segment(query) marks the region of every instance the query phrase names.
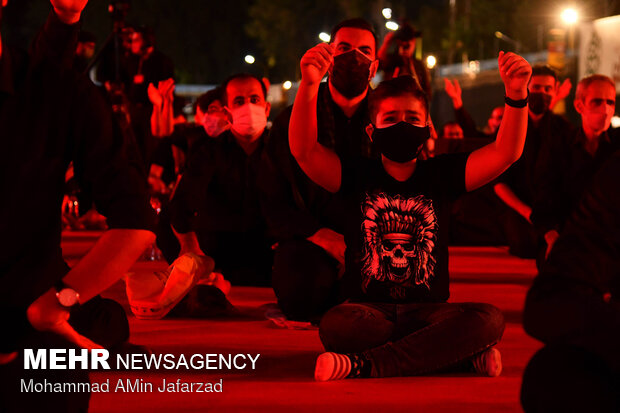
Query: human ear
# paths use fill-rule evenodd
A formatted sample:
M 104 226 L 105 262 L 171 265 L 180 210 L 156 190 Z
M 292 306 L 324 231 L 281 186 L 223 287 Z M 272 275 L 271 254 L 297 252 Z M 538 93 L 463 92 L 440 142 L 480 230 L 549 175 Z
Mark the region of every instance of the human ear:
M 374 126 L 370 123 L 366 126 L 365 130 L 371 141 L 372 141 L 372 135 L 374 131 Z
M 369 74 L 369 81 L 374 78 L 377 72 L 379 65 L 379 59 L 376 59 L 376 60 L 372 62 L 370 67 Z
M 576 99 L 573 101 L 575 109 L 579 114 L 583 114 L 584 110 L 584 104 L 582 100 L 580 99 Z

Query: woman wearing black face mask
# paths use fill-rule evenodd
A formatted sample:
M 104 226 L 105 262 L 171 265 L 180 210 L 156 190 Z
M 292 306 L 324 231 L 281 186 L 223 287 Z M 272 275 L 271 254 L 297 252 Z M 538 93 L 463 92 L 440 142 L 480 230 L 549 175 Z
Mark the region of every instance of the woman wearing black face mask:
M 506 88 L 506 107 L 503 121 L 496 141 L 470 154 L 443 155 L 426 161 L 417 158 L 423 143 L 429 136 L 428 104 L 425 95 L 409 75 L 385 81 L 369 95 L 369 109 L 373 122 L 366 130 L 381 155 L 381 160 L 345 159 L 318 143 L 316 133 L 316 109 L 317 83 L 329 66 L 330 60 L 315 54 L 301 58 L 302 80 L 293 108 L 289 131 L 290 148 L 299 165 L 314 182 L 332 192 L 337 192 L 350 201 L 351 213 L 344 225 L 346 247 L 344 284 L 347 303 L 335 307 L 326 313 L 321 322 L 320 337 L 327 351 L 318 358 L 314 377 L 320 381 L 356 377 L 379 377 L 424 374 L 458 364 L 468 364 L 482 375 L 497 376 L 501 370 L 500 354 L 491 347 L 500 340 L 504 328 L 502 313 L 492 305 L 472 303 L 448 303 L 448 255 L 446 227 L 450 202 L 464 192 L 478 188 L 496 177 L 521 155 L 527 128 L 527 84 L 531 71 L 529 64 L 518 55 L 501 53 L 499 57 L 500 72 Z M 442 346 L 437 343 L 459 343 L 458 346 Z

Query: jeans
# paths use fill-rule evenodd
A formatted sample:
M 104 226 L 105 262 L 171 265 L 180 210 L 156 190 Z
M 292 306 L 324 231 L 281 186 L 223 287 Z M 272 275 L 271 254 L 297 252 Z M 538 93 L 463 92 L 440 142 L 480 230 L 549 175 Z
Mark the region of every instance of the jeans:
M 337 261 L 329 255 L 320 247 L 307 240 L 289 240 L 280 242 L 275 252 L 272 279 L 272 284 L 280 308 L 288 319 L 302 321 L 318 321 L 327 310 L 338 304 L 337 297 L 338 274 Z
M 462 365 L 464 361 L 498 343 L 504 331 L 504 319 L 500 310 L 490 304 L 474 303 L 422 303 L 400 304 L 376 303 L 346 303 L 337 306 L 327 312 L 321 321 L 319 332 L 325 350 L 340 353 L 362 353 L 372 364 L 371 377 L 383 377 L 420 375 L 444 370 Z

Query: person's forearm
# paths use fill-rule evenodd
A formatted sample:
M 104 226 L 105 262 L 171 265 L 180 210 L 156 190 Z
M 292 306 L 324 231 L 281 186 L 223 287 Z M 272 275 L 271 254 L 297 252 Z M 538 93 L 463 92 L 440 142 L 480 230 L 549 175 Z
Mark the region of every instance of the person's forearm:
M 521 157 L 527 133 L 528 117 L 527 105 L 525 108 L 516 108 L 506 104 L 504 110 L 504 114 L 499 129 L 495 143 L 496 149 L 504 160 L 509 164 L 513 163 Z M 527 90 L 520 92 L 513 92 L 512 96 L 506 96 L 514 100 L 526 99 L 527 95 Z
M 173 231 L 175 235 L 179 241 L 181 248 L 179 256 L 187 253 L 194 253 L 198 255 L 205 255 L 201 249 L 198 241 L 196 233 L 192 231 L 185 233 L 180 233 L 176 231 L 173 226 Z
M 292 154 L 300 164 L 312 151 L 317 142 L 317 106 L 318 92 L 320 83 L 309 84 L 302 80 L 293 105 L 289 126 L 289 143 Z
M 380 48 L 377 53 L 377 58 L 381 61 L 385 61 L 388 57 L 388 53 L 391 42 L 387 39 L 382 43 L 382 44 Z
M 161 126 L 162 122 L 161 118 L 162 116 L 161 112 L 162 110 L 161 105 L 153 104 L 153 109 L 150 120 L 151 128 L 151 132 L 154 137 L 159 137 L 163 136 L 161 133 Z
M 521 215 L 527 220 L 530 220 L 531 211 L 531 207 L 524 203 L 512 190 L 509 186 L 503 183 L 499 183 L 494 186 L 494 190 L 498 197 L 507 205 Z
M 128 271 L 131 266 L 139 257 L 147 246 L 155 240 L 155 236 L 152 232 L 145 230 L 113 229 L 106 231 L 83 259 L 63 278 L 63 282 L 80 294 L 80 303 L 84 303 L 109 287 Z

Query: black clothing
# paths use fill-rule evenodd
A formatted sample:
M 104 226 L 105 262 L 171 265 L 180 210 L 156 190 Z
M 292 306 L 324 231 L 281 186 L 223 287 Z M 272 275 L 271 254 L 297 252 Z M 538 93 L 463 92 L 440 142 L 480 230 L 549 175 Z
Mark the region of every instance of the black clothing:
M 508 185 L 517 196 L 526 204 L 531 206 L 535 196 L 535 191 L 541 176 L 554 154 L 549 150 L 554 141 L 568 143 L 572 128 L 571 124 L 563 117 L 547 111 L 536 125 L 530 118 L 528 122 L 528 128 L 522 156 L 514 163 L 500 176 L 499 181 Z
M 338 281 L 339 269 L 337 260 L 327 254 L 324 249 L 305 239 L 290 239 L 280 241 L 274 255 L 272 283 L 281 311 L 291 320 L 309 321 L 316 323 L 326 311 L 339 303 L 336 286 Z
M 291 108 L 287 108 L 275 121 L 265 145 L 265 150 L 260 171 L 259 182 L 261 190 L 261 204 L 271 232 L 278 240 L 294 238 L 307 238 L 324 226 L 341 233 L 341 207 L 330 193 L 314 183 L 303 172 L 290 152 L 288 140 L 288 132 Z M 371 142 L 364 129 L 369 122 L 366 98 L 351 118 L 347 118 L 338 105 L 332 100 L 327 83 L 323 83 L 320 88 L 317 106 L 317 118 L 318 142 L 334 151 L 340 156 L 351 156 L 378 157 L 372 150 Z
M 554 344 L 545 347 L 536 353 L 528 364 L 524 372 L 521 391 L 521 403 L 524 411 L 528 413 L 551 412 L 620 412 L 620 373 L 615 372 L 598 357 L 580 347 L 562 344 Z
M 60 247 L 61 221 L 60 211 L 67 167 L 73 161 L 75 175 L 81 188 L 91 194 L 98 211 L 106 217 L 109 228 L 148 229 L 152 226 L 153 213 L 148 202 L 145 176 L 126 159 L 123 142 L 113 133 L 112 116 L 96 88 L 87 78 L 70 70 L 72 59 L 61 58 L 49 41 L 56 39 L 54 44 L 70 44 L 66 49 L 75 48 L 69 39 L 77 34 L 76 27 L 63 25 L 51 14 L 29 57 L 20 57 L 4 44 L 0 65 L 0 137 L 3 146 L 0 168 L 1 183 L 5 197 L 0 207 L 0 232 L 4 240 L 0 260 L 0 281 L 3 287 L 0 293 L 0 321 L 9 333 L 3 336 L 1 352 L 15 347 L 21 335 L 32 328 L 25 321 L 25 308 L 64 276 L 66 269 Z
M 172 61 L 166 56 L 158 50 L 156 50 L 146 55 L 138 55 L 130 54 L 124 59 L 123 66 L 123 80 L 125 85 L 128 98 L 133 104 L 142 104 L 150 107 L 150 102 L 147 91 L 149 84 L 153 83 L 156 88 L 159 81 L 165 80 L 174 77 L 174 67 Z
M 419 375 L 442 371 L 472 371 L 471 358 L 499 342 L 504 330 L 504 317 L 500 310 L 491 305 L 482 303 L 443 303 L 408 303 L 404 304 L 382 303 L 347 303 L 338 305 L 327 312 L 320 322 L 319 335 L 326 350 L 344 354 L 361 353 L 363 358 L 370 361 L 371 366 L 370 377 L 386 377 Z
M 322 228 L 329 228 L 339 233 L 343 232 L 342 224 L 345 214 L 342 200 L 312 182 L 301 169 L 290 152 L 288 134 L 291 108 L 287 108 L 275 121 L 265 147 L 259 178 L 262 210 L 269 226 L 269 232 L 281 243 L 275 254 L 273 284 L 281 309 L 287 317 L 297 320 L 315 320 L 328 308 L 335 304 L 334 298 L 337 290 L 337 263 L 325 250 L 305 240 Z M 364 128 L 370 123 L 366 97 L 352 117 L 348 118 L 333 100 L 329 91 L 328 83 L 321 83 L 317 104 L 317 121 L 318 141 L 323 145 L 334 150 L 340 156 L 377 157 Z M 303 264 L 292 265 L 295 261 L 310 263 L 302 269 Z M 311 275 L 313 269 L 318 271 Z M 315 279 L 309 280 L 310 275 Z
M 347 199 L 349 211 L 361 211 L 361 215 L 349 213 L 344 234 L 347 247 L 345 255 L 346 270 L 344 280 L 347 297 L 362 301 L 406 303 L 443 302 L 449 298 L 448 252 L 449 219 L 452 201 L 465 192 L 465 166 L 469 154 L 452 154 L 418 161 L 413 175 L 405 182 L 398 182 L 386 172 L 380 160 L 342 159 L 342 184 L 339 192 Z
M 173 146 L 180 150 L 187 157 L 188 151 L 193 144 L 209 138 L 201 125 L 189 124 L 180 124 L 175 126 L 172 135 L 166 137 L 160 138 L 156 148 L 151 159 L 151 164 L 155 164 L 164 167 L 161 178 L 164 183 L 168 184 L 176 182 L 177 175 L 182 173 L 185 165 L 176 165 L 173 150 Z
M 522 156 L 499 177 L 498 181 L 507 185 L 521 201 L 532 207 L 539 185 L 542 181 L 542 177 L 546 173 L 547 165 L 553 162 L 554 153 L 550 150 L 555 141 L 567 144 L 573 127 L 564 118 L 551 112 L 547 111 L 536 125 L 529 118 L 527 134 Z M 509 245 L 509 253 L 524 258 L 541 258 L 544 254 L 544 242 L 535 229 L 527 220 L 515 216 L 516 212 L 508 211 L 504 215 L 500 224 L 505 230 L 505 234 Z
M 263 284 L 268 282 L 271 267 L 271 263 L 267 257 L 271 256 L 270 241 L 266 235 L 266 225 L 260 211 L 258 196 L 257 180 L 266 130 L 259 139 L 257 148 L 249 155 L 244 151 L 230 131 L 226 131 L 215 140 L 206 139 L 195 147 L 171 203 L 172 225 L 178 233 L 196 232 L 202 251 L 216 260 L 216 268 L 220 268 L 229 280 L 249 284 Z M 226 274 L 226 268 L 235 268 L 240 265 L 250 270 L 255 266 L 254 270 L 245 275 L 239 274 L 236 281 L 231 273 Z M 256 259 L 261 262 L 252 264 Z M 236 269 L 231 272 L 237 273 Z
M 467 365 L 471 368 L 471 359 L 497 343 L 503 334 L 504 320 L 501 311 L 489 304 L 475 303 L 446 303 L 449 296 L 448 251 L 447 239 L 451 201 L 465 192 L 465 168 L 469 153 L 438 156 L 428 160 L 418 160 L 413 175 L 403 182 L 397 181 L 386 172 L 381 161 L 358 159 L 342 161 L 342 177 L 340 193 L 348 199 L 350 212 L 361 210 L 361 215 L 351 213 L 346 223 L 346 270 L 343 282 L 351 301 L 330 309 L 321 320 L 319 334 L 326 350 L 357 355 L 371 363 L 370 377 L 383 377 L 425 374 L 449 369 L 458 370 Z
M 161 178 L 164 183 L 169 186 L 175 184 L 179 175 L 183 173 L 187 159 L 191 156 L 191 148 L 195 145 L 199 147 L 203 140 L 211 139 L 200 125 L 181 124 L 175 126 L 173 134 L 160 140 L 158 146 L 153 155 L 152 159 L 152 163 L 163 167 Z M 169 197 L 167 196 L 159 196 L 161 207 L 160 211 L 157 217 L 156 232 L 157 239 L 156 241 L 157 245 L 162 252 L 167 262 L 171 264 L 178 256 L 180 251 L 180 245 L 171 227 L 171 215 Z M 178 155 L 175 160 L 173 147 L 179 150 Z
M 527 294 L 523 322 L 527 333 L 544 342 L 548 346 L 534 357 L 526 371 L 535 371 L 524 376 L 522 400 L 526 409 L 541 408 L 533 411 L 550 411 L 558 405 L 548 395 L 569 394 L 574 406 L 590 406 L 593 400 L 610 403 L 602 411 L 616 411 L 620 401 L 620 334 L 620 200 L 618 178 L 620 174 L 620 151 L 616 151 L 594 177 L 591 186 L 582 197 L 579 205 L 572 213 L 541 271 Z M 568 377 L 594 377 L 605 385 L 597 386 L 575 386 L 573 391 L 564 386 L 569 368 L 573 370 Z M 544 395 L 537 391 L 537 371 L 546 371 L 546 390 Z M 547 366 L 558 364 L 558 359 L 570 366 L 559 369 L 546 370 Z M 564 357 L 569 353 L 580 353 L 580 357 Z M 595 383 L 594 379 L 588 379 L 587 383 Z
M 544 173 L 541 174 L 537 185 L 531 218 L 532 222 L 542 235 L 553 229 L 560 231 L 573 210 L 578 204 L 584 191 L 588 188 L 594 175 L 611 155 L 620 147 L 620 129 L 610 129 L 601 135 L 597 151 L 592 155 L 585 149 L 586 139 L 582 128 L 578 128 L 567 143 L 565 139 L 556 139 L 550 148 Z
M 607 163 L 599 170 L 590 188 L 583 196 L 579 206 L 574 210 L 563 231 L 550 253 L 549 257 L 528 293 L 524 314 L 524 328 L 529 334 L 546 343 L 560 342 L 582 347 L 601 357 L 616 371 L 620 371 L 620 334 L 620 246 L 620 193 L 617 180 L 620 175 L 620 152 L 616 151 Z

